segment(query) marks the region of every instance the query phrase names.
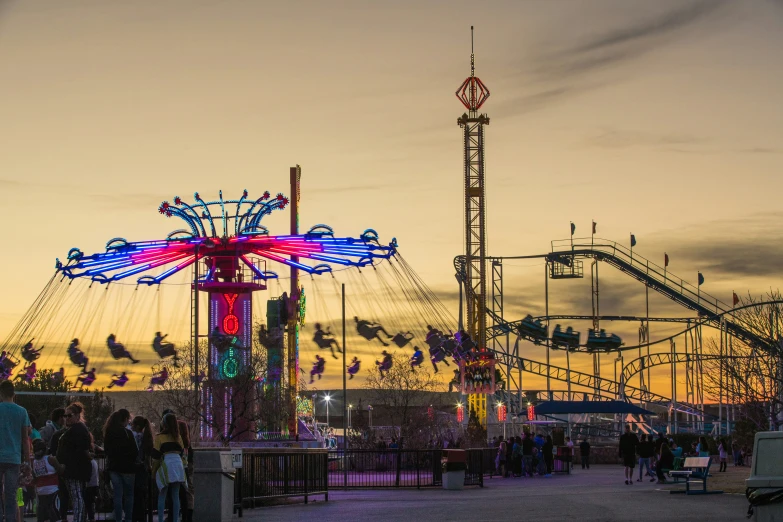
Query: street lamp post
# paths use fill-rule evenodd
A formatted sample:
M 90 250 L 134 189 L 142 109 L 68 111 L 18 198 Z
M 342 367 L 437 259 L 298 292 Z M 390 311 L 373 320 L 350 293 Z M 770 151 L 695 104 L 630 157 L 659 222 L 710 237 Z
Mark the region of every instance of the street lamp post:
M 326 410 L 326 424 L 327 430 L 329 427 L 329 404 L 331 397 L 327 394 L 326 396 L 325 394 Z
M 348 408 L 348 428 L 352 428 L 351 418 L 353 405 L 349 405 Z
M 372 409 L 373 411 L 372 405 L 368 405 L 369 419 L 369 427 L 372 428 Z

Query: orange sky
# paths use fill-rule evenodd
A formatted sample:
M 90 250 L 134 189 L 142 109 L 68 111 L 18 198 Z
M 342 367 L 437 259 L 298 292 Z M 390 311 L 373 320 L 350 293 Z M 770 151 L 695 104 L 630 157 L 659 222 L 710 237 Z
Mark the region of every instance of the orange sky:
M 452 93 L 469 72 L 469 25 L 476 25 L 477 74 L 490 87 L 487 163 L 489 252 L 496 256 L 545 253 L 551 240 L 567 237 L 569 221 L 577 223 L 577 235 L 588 233 L 591 219 L 599 222 L 599 236 L 627 243 L 632 231 L 639 243 L 634 251 L 659 263 L 668 251 L 672 272 L 694 282 L 698 269 L 706 276 L 705 291 L 729 301 L 732 290 L 757 295 L 781 285 L 780 206 L 783 127 L 783 75 L 777 65 L 783 40 L 783 6 L 774 2 L 629 2 L 625 1 L 491 2 L 480 7 L 468 2 L 306 2 L 277 4 L 239 0 L 143 2 L 38 0 L 0 3 L 0 210 L 6 224 L 6 246 L 0 253 L 0 337 L 7 334 L 51 276 L 54 260 L 76 245 L 88 252 L 102 250 L 106 240 L 118 236 L 139 240 L 164 237 L 174 226 L 155 212 L 160 201 L 194 193 L 287 192 L 288 167 L 303 165 L 302 226 L 328 222 L 340 234 L 355 235 L 372 226 L 386 239 L 397 237 L 405 257 L 456 313 L 452 258 L 463 251 L 461 136 L 455 120 L 464 111 Z M 506 265 L 506 288 L 511 316 L 543 312 L 543 266 L 533 261 Z M 644 288 L 606 268 L 606 313 L 643 314 Z M 552 284 L 552 313 L 590 309 L 589 284 Z M 658 295 L 651 297 L 652 315 L 688 315 Z M 635 337 L 638 325 L 609 325 L 626 338 Z M 288 216 L 282 216 L 269 227 L 282 234 Z M 378 350 L 356 347 L 370 362 Z M 541 348 L 525 347 L 528 356 L 542 358 Z M 303 360 L 316 352 L 303 341 Z M 656 382 L 667 392 L 666 369 Z M 338 384 L 336 371 L 321 387 Z M 540 387 L 542 382 L 528 378 L 525 387 Z M 576 367 L 588 368 L 587 359 L 573 361 Z

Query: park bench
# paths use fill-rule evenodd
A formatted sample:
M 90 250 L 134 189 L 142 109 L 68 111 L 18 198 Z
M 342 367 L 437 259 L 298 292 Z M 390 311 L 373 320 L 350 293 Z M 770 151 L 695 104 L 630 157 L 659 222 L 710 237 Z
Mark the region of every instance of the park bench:
M 719 494 L 724 492 L 715 490 L 711 491 L 707 491 L 707 480 L 709 476 L 709 470 L 711 463 L 711 457 L 689 457 L 685 459 L 682 470 L 674 470 L 669 473 L 672 477 L 683 477 L 685 480 L 685 490 L 673 490 L 669 492 L 672 494 L 683 493 L 687 495 L 696 494 Z M 701 483 L 701 489 L 691 489 L 691 484 Z
M 678 483 L 681 477 L 676 475 L 673 476 L 669 474 L 673 471 L 678 471 L 682 470 L 683 463 L 685 459 L 683 457 L 679 457 L 675 456 L 671 468 L 663 468 L 664 475 L 669 475 L 673 479 L 675 483 Z

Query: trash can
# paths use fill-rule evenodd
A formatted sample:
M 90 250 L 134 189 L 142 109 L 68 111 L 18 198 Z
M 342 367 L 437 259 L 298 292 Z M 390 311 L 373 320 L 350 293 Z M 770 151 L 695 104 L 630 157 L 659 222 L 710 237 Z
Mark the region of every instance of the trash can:
M 460 490 L 464 488 L 465 472 L 467 465 L 466 452 L 463 450 L 447 450 L 443 450 L 443 455 L 441 460 L 443 473 L 442 476 L 443 489 L 454 490 Z
M 753 516 L 754 522 L 769 522 L 783 520 L 783 432 L 758 432 L 755 436 L 754 443 L 753 458 L 750 477 L 746 481 L 746 495 L 750 503 L 748 514 Z
M 194 489 L 198 493 L 195 497 L 194 512 L 194 522 L 219 522 L 232 520 L 234 505 L 234 491 L 235 471 L 232 461 L 232 454 L 230 450 L 198 450 L 194 460 Z

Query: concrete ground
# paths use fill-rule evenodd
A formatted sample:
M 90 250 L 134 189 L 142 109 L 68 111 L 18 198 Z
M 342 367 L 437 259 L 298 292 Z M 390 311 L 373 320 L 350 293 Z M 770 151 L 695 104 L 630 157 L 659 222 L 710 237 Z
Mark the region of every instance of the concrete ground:
M 244 511 L 244 521 L 270 521 L 311 520 L 344 522 L 372 517 L 376 520 L 411 522 L 417 520 L 447 521 L 451 520 L 490 521 L 532 519 L 538 522 L 570 520 L 587 521 L 659 521 L 663 520 L 719 522 L 743 520 L 748 504 L 743 494 L 730 494 L 697 496 L 671 495 L 663 487 L 647 481 L 628 486 L 624 484 L 623 469 L 617 466 L 593 466 L 589 471 L 575 470 L 572 475 L 556 475 L 550 478 L 485 478 L 485 488 L 471 487 L 458 492 L 439 489 L 403 489 L 330 491 L 328 503 L 321 497 L 307 505 L 297 504 L 252 509 Z

